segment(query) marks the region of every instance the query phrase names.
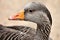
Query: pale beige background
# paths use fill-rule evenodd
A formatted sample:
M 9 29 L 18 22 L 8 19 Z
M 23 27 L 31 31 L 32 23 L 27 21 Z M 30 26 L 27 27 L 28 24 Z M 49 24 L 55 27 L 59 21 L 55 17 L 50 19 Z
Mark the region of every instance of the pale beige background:
M 60 40 L 60 0 L 0 0 L 0 24 L 9 25 L 7 24 L 11 25 L 9 24 L 15 24 L 15 22 L 12 22 L 7 19 L 8 17 L 18 12 L 28 3 L 33 1 L 37 1 L 41 2 L 46 5 L 49 10 L 50 10 L 53 20 L 52 30 L 51 33 L 50 37 L 54 40 Z M 17 24 L 19 24 L 18 22 Z

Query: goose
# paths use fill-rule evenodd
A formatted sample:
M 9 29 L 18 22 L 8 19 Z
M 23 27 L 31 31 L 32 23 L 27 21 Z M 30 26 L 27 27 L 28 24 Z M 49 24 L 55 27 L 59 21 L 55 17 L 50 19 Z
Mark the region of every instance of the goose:
M 19 26 L 9 27 L 5 27 L 1 26 L 0 29 L 0 39 L 3 40 L 49 40 L 49 35 L 51 31 L 52 22 L 52 18 L 50 13 L 46 6 L 45 5 L 40 3 L 41 2 L 32 2 L 28 4 L 27 4 L 22 11 L 21 11 L 17 14 L 13 16 L 10 17 L 9 20 L 18 20 L 22 21 L 20 20 L 33 22 L 37 24 L 37 29 L 34 29 L 30 27 Z M 23 29 L 23 30 L 22 31 L 22 29 Z M 26 30 L 26 31 L 25 32 L 25 30 Z

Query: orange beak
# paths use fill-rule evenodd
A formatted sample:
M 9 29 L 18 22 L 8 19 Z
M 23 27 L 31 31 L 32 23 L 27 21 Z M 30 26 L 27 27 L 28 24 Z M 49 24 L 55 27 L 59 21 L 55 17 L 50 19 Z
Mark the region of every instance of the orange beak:
M 10 17 L 9 20 L 16 20 L 21 19 L 19 20 L 24 20 L 24 10 L 21 10 L 20 12 L 15 15 Z

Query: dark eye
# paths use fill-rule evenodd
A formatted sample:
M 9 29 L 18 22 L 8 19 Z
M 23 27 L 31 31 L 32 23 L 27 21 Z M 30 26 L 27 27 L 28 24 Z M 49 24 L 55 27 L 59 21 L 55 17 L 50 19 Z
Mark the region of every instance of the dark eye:
M 33 10 L 29 10 L 29 12 L 33 12 Z
M 27 12 L 31 12 L 31 13 L 35 11 L 36 10 L 26 9 L 25 10 L 25 14 Z

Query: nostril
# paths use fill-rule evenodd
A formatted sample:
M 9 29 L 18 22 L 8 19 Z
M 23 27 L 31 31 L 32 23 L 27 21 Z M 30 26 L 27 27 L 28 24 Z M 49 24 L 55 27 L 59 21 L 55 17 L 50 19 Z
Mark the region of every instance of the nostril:
M 20 15 L 16 15 L 15 17 L 19 16 Z

